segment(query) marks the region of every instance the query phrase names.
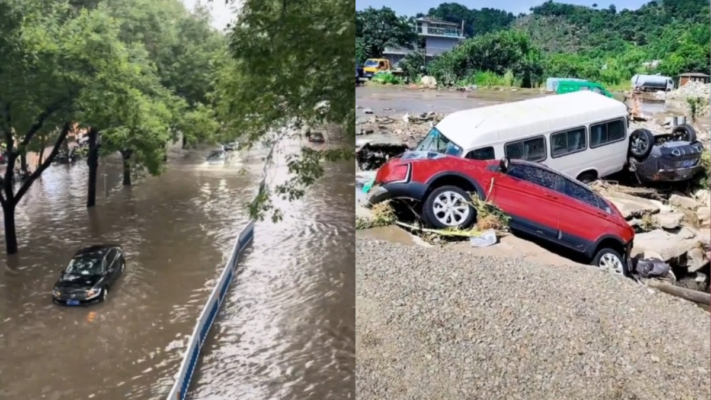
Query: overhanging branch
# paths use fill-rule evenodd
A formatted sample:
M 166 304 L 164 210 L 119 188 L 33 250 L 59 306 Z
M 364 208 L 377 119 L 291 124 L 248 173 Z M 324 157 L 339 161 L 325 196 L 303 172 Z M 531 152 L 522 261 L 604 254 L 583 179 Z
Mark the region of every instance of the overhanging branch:
M 21 199 L 35 180 L 49 167 L 56 156 L 57 155 L 71 128 L 71 122 L 65 122 L 50 154 L 43 162 L 30 176 L 22 185 L 20 189 L 12 200 L 16 205 Z

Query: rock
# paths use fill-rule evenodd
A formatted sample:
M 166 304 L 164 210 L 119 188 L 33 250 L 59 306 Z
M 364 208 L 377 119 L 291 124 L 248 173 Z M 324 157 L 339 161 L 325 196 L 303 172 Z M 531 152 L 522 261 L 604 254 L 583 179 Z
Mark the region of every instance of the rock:
M 608 198 L 611 201 L 624 217 L 625 219 L 629 220 L 635 218 L 641 218 L 641 216 L 659 213 L 660 209 L 652 201 L 642 198 L 621 194 L 608 195 Z
M 364 108 L 363 111 L 366 114 L 372 114 L 375 112 L 372 109 L 368 108 Z
M 711 197 L 710 193 L 708 189 L 701 189 L 694 193 L 694 197 L 697 201 L 705 206 L 710 206 L 711 204 Z
M 689 197 L 684 196 L 677 194 L 672 194 L 669 199 L 669 204 L 676 207 L 683 208 L 694 211 L 701 205 L 697 201 Z
M 664 229 L 668 230 L 672 230 L 678 228 L 683 220 L 685 216 L 683 213 L 673 212 L 675 213 L 661 213 L 655 216 L 656 221 L 659 226 Z
M 704 227 L 708 227 L 711 221 L 711 207 L 704 206 L 697 209 L 697 215 L 699 226 Z
M 677 234 L 678 236 L 683 238 L 684 239 L 692 239 L 696 237 L 697 237 L 697 233 L 691 230 L 691 229 L 687 227 L 683 227 Z
M 696 239 L 686 239 L 680 235 L 664 231 L 665 230 L 657 229 L 653 231 L 637 234 L 634 241 L 633 255 L 649 251 L 653 251 L 658 253 L 663 261 L 670 263 L 678 264 L 679 260 L 692 250 L 699 247 L 699 241 Z
M 428 87 L 433 88 L 437 86 L 437 81 L 434 77 L 430 76 L 423 76 L 420 81 L 420 83 L 424 86 Z
M 708 259 L 704 251 L 699 247 L 695 247 L 688 252 L 686 256 L 686 266 L 689 272 L 696 272 L 700 270 L 709 263 Z

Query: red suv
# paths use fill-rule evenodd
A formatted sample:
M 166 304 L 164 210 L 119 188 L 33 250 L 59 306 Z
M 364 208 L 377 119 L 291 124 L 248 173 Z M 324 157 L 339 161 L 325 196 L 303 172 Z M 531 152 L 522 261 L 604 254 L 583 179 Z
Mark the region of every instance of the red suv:
M 511 217 L 510 226 L 511 230 L 527 233 L 584 254 L 591 260 L 593 265 L 624 275 L 628 275 L 631 250 L 635 233 L 614 205 L 598 195 L 583 184 L 541 164 L 516 160 L 487 161 L 471 160 L 430 152 L 411 152 L 390 160 L 378 170 L 369 200 L 371 204 L 397 198 L 414 200 L 421 203 L 424 222 L 436 228 L 469 227 L 476 222 L 476 212 L 469 200 L 471 195 L 476 195 L 493 203 Z

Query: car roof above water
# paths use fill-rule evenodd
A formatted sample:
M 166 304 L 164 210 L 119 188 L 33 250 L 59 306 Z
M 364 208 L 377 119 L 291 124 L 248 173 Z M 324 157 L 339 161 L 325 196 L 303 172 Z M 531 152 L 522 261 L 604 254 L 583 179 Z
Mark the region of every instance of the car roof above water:
M 115 248 L 120 248 L 120 246 L 115 244 L 102 244 L 100 245 L 94 245 L 82 248 L 75 253 L 73 257 L 88 256 L 99 256 L 103 257 L 110 249 Z

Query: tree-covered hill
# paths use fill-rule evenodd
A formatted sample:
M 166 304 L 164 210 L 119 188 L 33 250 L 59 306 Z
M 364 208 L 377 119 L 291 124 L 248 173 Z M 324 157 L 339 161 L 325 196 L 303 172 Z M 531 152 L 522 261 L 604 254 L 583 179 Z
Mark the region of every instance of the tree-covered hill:
M 673 76 L 683 72 L 709 72 L 710 45 L 709 5 L 706 0 L 666 0 L 662 2 L 652 1 L 636 10 L 617 10 L 614 4 L 600 10 L 595 3 L 588 7 L 548 1 L 530 9 L 529 13 L 516 16 L 506 11 L 485 8 L 480 10 L 469 9 L 459 3 L 442 3 L 425 14 L 447 21 L 459 23 L 464 21 L 466 35 L 469 39 L 461 46 L 428 64 L 428 72 L 445 81 L 478 82 L 484 77 L 490 81 L 493 74 L 503 79 L 503 75 L 509 75 L 505 82 L 536 85 L 548 76 L 573 76 L 595 80 L 614 86 L 624 84 L 637 72 L 660 73 Z M 375 26 L 362 21 L 375 20 L 380 13 L 393 11 L 385 9 L 377 10 L 370 9 L 356 13 L 363 26 Z M 366 44 L 370 42 L 370 31 L 358 30 L 356 43 Z M 419 66 L 423 62 L 413 55 L 404 62 L 405 67 Z M 497 53 L 507 56 L 489 55 L 486 50 L 492 46 L 503 49 Z M 381 37 L 407 37 L 402 34 L 390 35 L 380 32 Z M 644 64 L 656 60 L 660 61 L 657 66 L 650 68 Z M 379 56 L 365 51 L 361 56 Z

